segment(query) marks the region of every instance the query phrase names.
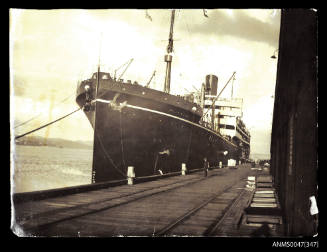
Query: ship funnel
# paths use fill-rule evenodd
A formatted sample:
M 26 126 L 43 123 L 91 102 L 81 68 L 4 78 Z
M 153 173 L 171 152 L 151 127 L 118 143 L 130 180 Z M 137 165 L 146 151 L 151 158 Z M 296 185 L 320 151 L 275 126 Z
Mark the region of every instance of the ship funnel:
M 209 95 L 213 95 L 215 96 L 217 95 L 218 81 L 218 77 L 214 75 L 207 75 L 206 78 L 205 85 L 206 93 L 207 91 Z

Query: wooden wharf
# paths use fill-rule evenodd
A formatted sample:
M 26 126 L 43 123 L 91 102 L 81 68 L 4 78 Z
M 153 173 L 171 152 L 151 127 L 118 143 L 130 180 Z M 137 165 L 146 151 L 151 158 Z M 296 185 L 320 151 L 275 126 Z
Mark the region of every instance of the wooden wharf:
M 14 197 L 14 231 L 21 236 L 52 237 L 103 237 L 126 236 L 251 236 L 258 226 L 245 225 L 244 209 L 250 206 L 253 199 L 254 191 L 246 186 L 248 176 L 257 176 L 258 171 L 254 171 L 249 165 L 239 165 L 236 170 L 229 167 L 210 169 L 206 178 L 201 170 L 185 175 L 172 176 L 164 178 L 131 185 L 126 184 L 113 186 L 109 186 L 104 183 L 97 185 L 67 188 L 51 190 L 47 192 L 23 193 Z

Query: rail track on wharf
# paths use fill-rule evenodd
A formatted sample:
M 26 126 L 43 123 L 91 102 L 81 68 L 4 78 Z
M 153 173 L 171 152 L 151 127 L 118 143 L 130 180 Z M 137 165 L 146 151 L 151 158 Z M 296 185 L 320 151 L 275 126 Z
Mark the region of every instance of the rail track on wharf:
M 222 168 L 209 171 L 208 177 L 204 177 L 202 172 L 198 172 L 184 176 L 176 176 L 154 181 L 145 182 L 140 184 L 111 187 L 68 195 L 18 203 L 15 204 L 15 228 L 23 232 L 25 236 L 61 236 L 65 237 L 88 236 L 104 237 L 113 236 L 205 236 L 216 235 L 215 231 L 230 209 L 241 199 L 243 194 L 250 193 L 245 190 L 246 177 L 253 173 L 250 168 L 245 166 L 237 169 Z

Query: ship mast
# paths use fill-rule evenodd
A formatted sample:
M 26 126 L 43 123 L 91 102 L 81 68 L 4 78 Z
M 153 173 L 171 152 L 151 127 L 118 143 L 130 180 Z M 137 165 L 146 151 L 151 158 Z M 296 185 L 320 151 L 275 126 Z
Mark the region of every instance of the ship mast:
M 173 50 L 173 29 L 175 14 L 175 10 L 172 10 L 171 17 L 171 21 L 169 37 L 167 49 L 167 53 L 165 56 L 165 62 L 167 62 L 166 69 L 165 83 L 164 88 L 164 92 L 169 93 L 170 93 L 170 86 L 171 74 L 171 70 L 172 56 L 171 54 Z
M 100 77 L 100 60 L 101 54 L 102 38 L 102 33 L 100 34 L 99 49 L 99 54 L 98 63 L 97 74 L 97 78 L 96 91 L 95 98 L 97 98 L 98 94 L 99 85 Z

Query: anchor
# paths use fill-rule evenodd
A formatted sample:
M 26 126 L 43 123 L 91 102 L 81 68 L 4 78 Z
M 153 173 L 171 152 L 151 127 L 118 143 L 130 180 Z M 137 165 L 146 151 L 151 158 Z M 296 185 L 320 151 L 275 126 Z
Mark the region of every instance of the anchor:
M 121 112 L 121 111 L 125 106 L 126 108 L 127 102 L 127 101 L 122 102 L 124 103 L 119 103 L 118 104 L 117 99 L 120 95 L 120 93 L 116 93 L 116 94 L 113 99 L 111 103 L 108 104 L 108 107 L 111 109 Z

